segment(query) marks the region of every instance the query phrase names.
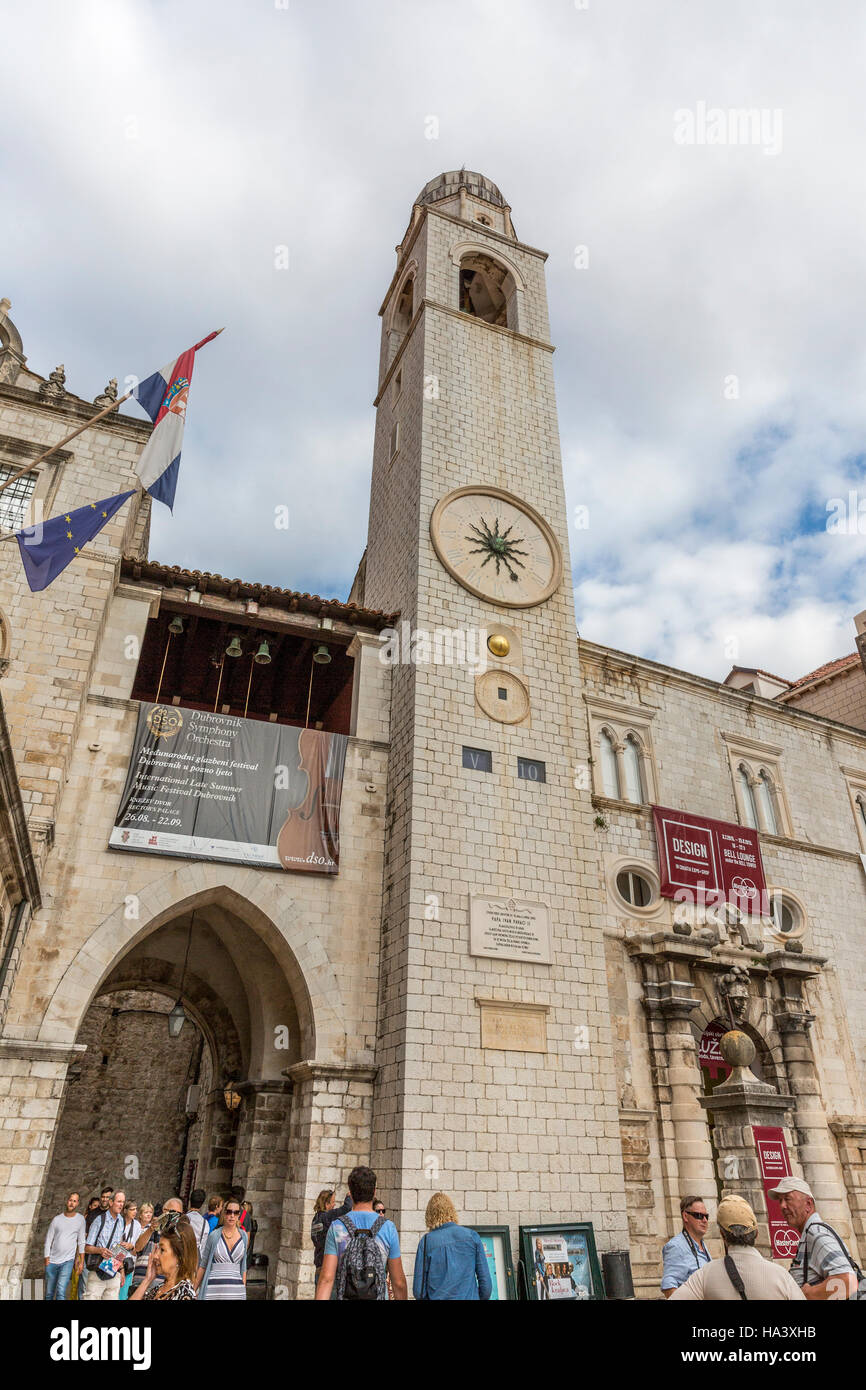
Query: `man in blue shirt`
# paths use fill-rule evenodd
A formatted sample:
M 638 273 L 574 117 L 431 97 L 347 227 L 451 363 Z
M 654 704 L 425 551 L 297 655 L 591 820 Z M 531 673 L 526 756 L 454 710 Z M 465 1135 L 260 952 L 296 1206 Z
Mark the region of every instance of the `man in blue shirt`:
M 351 1171 L 347 1184 L 353 1205 L 349 1220 L 356 1230 L 370 1230 L 381 1218 L 373 1209 L 376 1186 L 376 1174 L 368 1167 L 360 1166 Z M 385 1220 L 375 1237 L 375 1244 L 379 1249 L 395 1301 L 406 1301 L 408 1297 L 407 1281 L 403 1270 L 397 1229 L 390 1220 Z M 337 1218 L 329 1226 L 315 1297 L 317 1301 L 329 1301 L 339 1262 L 349 1242 L 350 1232 L 343 1220 Z
M 703 1243 L 709 1217 L 705 1203 L 699 1196 L 689 1195 L 681 1199 L 680 1208 L 683 1225 L 681 1233 L 670 1240 L 663 1248 L 663 1275 L 661 1285 L 662 1293 L 666 1299 L 695 1272 L 711 1261 L 711 1255 Z

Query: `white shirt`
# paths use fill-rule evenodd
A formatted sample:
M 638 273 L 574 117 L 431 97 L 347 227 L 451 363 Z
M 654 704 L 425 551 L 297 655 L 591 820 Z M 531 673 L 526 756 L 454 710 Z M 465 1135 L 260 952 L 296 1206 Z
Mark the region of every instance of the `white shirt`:
M 124 1221 L 124 1232 L 120 1239 L 134 1245 L 141 1233 L 143 1228 L 138 1220 L 134 1218 L 130 1222 Z M 130 1234 L 126 1234 L 127 1230 L 131 1227 Z
M 211 1233 L 209 1224 L 205 1216 L 196 1209 L 190 1209 L 186 1214 L 196 1240 L 199 1254 L 199 1264 L 203 1264 L 203 1259 L 208 1237 Z
M 83 1214 L 77 1212 L 71 1217 L 59 1213 L 51 1222 L 46 1235 L 44 1247 L 44 1255 L 51 1264 L 62 1264 L 74 1259 L 76 1252 L 83 1253 L 85 1242 L 85 1222 Z

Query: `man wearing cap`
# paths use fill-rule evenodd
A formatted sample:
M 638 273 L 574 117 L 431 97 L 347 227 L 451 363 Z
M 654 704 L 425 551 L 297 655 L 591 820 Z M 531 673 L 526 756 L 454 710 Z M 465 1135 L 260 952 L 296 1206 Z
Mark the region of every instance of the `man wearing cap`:
M 807 1300 L 856 1299 L 861 1273 L 838 1234 L 819 1217 L 811 1190 L 802 1178 L 786 1177 L 768 1194 L 779 1202 L 785 1221 L 800 1233 L 800 1241 L 790 1272 Z
M 718 1205 L 717 1220 L 725 1248 L 725 1258 L 713 1260 L 692 1274 L 671 1296 L 671 1301 L 736 1301 L 742 1299 L 749 1301 L 803 1300 L 804 1296 L 798 1285 L 785 1269 L 762 1256 L 754 1247 L 759 1224 L 751 1207 L 741 1196 L 726 1196 Z
M 709 1217 L 704 1201 L 697 1196 L 689 1195 L 681 1198 L 680 1207 L 683 1229 L 663 1247 L 663 1273 L 661 1285 L 663 1296 L 669 1299 L 675 1289 L 685 1282 L 690 1274 L 710 1262 L 711 1256 L 704 1243 Z

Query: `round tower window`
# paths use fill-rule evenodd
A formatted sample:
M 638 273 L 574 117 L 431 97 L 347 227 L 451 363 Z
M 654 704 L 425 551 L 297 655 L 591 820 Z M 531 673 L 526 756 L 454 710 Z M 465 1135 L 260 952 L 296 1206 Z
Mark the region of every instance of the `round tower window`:
M 651 904 L 653 897 L 653 891 L 652 886 L 648 880 L 636 871 L 629 869 L 620 872 L 616 878 L 616 889 L 622 899 L 631 906 L 638 907 L 647 907 Z

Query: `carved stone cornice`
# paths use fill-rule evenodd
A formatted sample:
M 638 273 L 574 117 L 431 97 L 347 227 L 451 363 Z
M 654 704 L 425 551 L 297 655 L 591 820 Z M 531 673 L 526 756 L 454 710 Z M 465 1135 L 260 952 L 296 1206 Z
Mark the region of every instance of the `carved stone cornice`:
M 711 1110 L 714 1117 L 728 1111 L 744 1110 L 752 1113 L 756 1110 L 782 1112 L 793 1110 L 796 1104 L 795 1097 L 789 1094 L 780 1094 L 766 1084 L 757 1082 L 755 1086 L 736 1086 L 726 1093 L 721 1086 L 716 1086 L 712 1094 L 698 1097 L 700 1105 L 706 1110 Z
M 711 945 L 692 936 L 684 937 L 673 932 L 658 932 L 651 935 L 638 934 L 624 939 L 624 945 L 630 956 L 648 962 L 668 963 L 676 961 L 700 962 L 701 965 L 713 964 L 712 949 Z
M 803 953 L 795 953 L 782 948 L 766 953 L 766 966 L 771 977 L 805 980 L 816 978 L 822 971 L 827 962 L 827 958 Z
M 282 1075 L 287 1077 L 293 1083 L 298 1084 L 315 1079 L 323 1080 L 342 1079 L 353 1081 L 370 1082 L 374 1081 L 378 1073 L 378 1068 L 374 1066 L 339 1064 L 306 1060 L 294 1064 L 283 1070 Z
M 806 1035 L 817 1017 L 807 1010 L 787 1007 L 790 1001 L 782 1000 L 781 1005 L 774 1010 L 774 1022 L 779 1034 L 791 1034 L 800 1032 Z
M 674 1018 L 688 1020 L 693 1012 L 702 1002 L 697 987 L 688 981 L 676 980 L 657 982 L 645 981 L 644 986 L 643 1004 L 647 1013 L 651 1015 L 655 1014 L 667 1019 Z

